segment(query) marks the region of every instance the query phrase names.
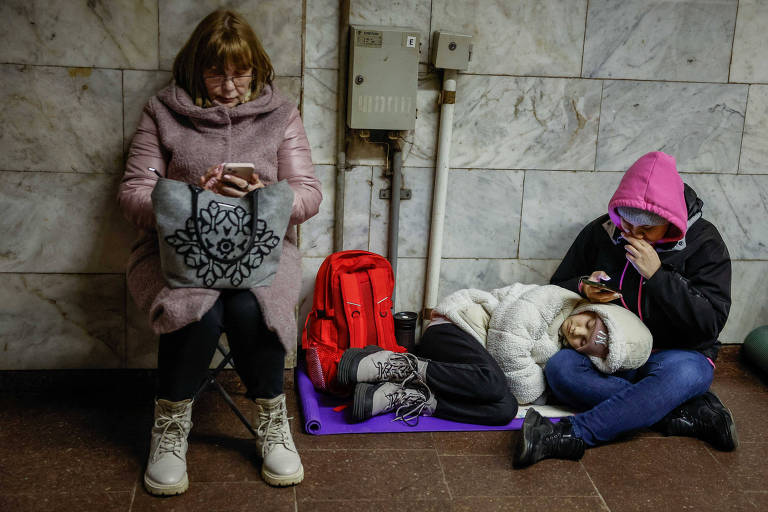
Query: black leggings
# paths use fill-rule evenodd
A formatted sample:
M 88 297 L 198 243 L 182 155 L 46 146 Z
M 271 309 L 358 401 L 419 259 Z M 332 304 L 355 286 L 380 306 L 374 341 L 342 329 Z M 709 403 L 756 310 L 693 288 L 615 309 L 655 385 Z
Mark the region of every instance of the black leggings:
M 252 398 L 274 398 L 283 392 L 283 381 L 285 350 L 275 333 L 267 328 L 259 305 L 254 295 L 248 290 L 223 290 L 214 305 L 201 319 L 178 330 L 160 336 L 158 354 L 158 385 L 157 396 L 174 402 L 192 398 L 205 378 L 222 332 L 226 332 L 235 367 L 247 389 L 247 395 Z
M 427 328 L 415 350 L 416 355 L 429 361 L 426 372 L 426 382 L 437 398 L 437 405 L 434 416 L 450 420 L 469 423 L 492 425 L 505 425 L 515 418 L 518 408 L 517 401 L 512 393 L 508 390 L 505 376 L 498 364 L 483 346 L 470 335 L 452 323 L 446 323 Z

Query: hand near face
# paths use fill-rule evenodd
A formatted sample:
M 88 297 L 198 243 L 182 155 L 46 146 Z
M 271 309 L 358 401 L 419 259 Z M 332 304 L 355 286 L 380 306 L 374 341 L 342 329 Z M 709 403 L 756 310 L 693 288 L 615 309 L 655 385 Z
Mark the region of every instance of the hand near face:
M 627 233 L 623 233 L 623 238 L 629 243 L 623 247 L 626 249 L 626 258 L 645 279 L 651 278 L 661 266 L 661 262 L 658 254 L 651 244 L 644 240 L 634 237 Z
M 621 297 L 621 294 L 586 284 L 582 284 L 582 291 L 584 294 L 591 302 L 604 303 L 610 302 Z M 589 278 L 592 281 L 600 282 L 601 281 L 608 281 L 610 278 L 606 272 L 601 270 L 592 272 Z

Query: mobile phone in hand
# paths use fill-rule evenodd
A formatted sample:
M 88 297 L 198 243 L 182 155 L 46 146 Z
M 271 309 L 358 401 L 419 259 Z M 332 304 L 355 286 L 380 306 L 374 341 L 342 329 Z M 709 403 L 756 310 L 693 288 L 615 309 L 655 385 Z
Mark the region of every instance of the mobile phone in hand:
M 255 172 L 255 168 L 254 164 L 250 163 L 224 163 L 223 174 L 232 174 L 237 176 L 249 182 L 250 182 L 252 174 Z
M 600 282 L 591 280 L 586 277 L 581 278 L 581 283 L 584 285 L 588 285 L 593 286 L 598 288 L 602 291 L 609 291 L 615 293 L 620 293 L 618 290 L 601 281 Z

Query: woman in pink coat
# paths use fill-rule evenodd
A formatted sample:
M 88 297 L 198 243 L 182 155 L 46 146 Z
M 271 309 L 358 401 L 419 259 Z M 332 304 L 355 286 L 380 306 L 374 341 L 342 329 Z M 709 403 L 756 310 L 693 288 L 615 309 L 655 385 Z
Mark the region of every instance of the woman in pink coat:
M 159 335 L 157 396 L 149 459 L 144 480 L 148 492 L 159 495 L 179 494 L 187 490 L 186 453 L 194 394 L 204 378 L 222 332 L 226 332 L 238 372 L 256 406 L 259 437 L 256 443 L 263 457 L 262 476 L 268 484 L 281 486 L 298 484 L 303 478 L 303 467 L 290 434 L 283 391 L 284 356 L 296 341 L 295 305 L 298 301 L 301 273 L 294 225 L 299 224 L 316 214 L 321 200 L 320 185 L 314 174 L 309 145 L 296 105 L 274 89 L 272 64 L 253 31 L 241 15 L 228 11 L 215 11 L 202 20 L 174 61 L 172 83 L 147 102 L 132 142 L 118 200 L 125 216 L 142 231 L 128 261 L 127 280 L 130 293 L 141 309 L 147 313 L 153 330 Z M 230 197 L 241 197 L 258 188 L 286 179 L 294 193 L 289 230 L 284 239 L 279 267 L 272 285 L 248 290 L 224 290 L 168 287 L 161 272 L 151 193 L 159 176 L 191 183 Z M 256 171 L 248 180 L 221 172 L 225 162 L 253 162 Z

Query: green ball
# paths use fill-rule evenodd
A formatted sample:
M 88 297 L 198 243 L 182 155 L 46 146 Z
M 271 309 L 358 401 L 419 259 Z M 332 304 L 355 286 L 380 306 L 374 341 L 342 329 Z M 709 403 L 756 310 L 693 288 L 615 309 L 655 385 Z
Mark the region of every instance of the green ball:
M 768 324 L 757 328 L 750 332 L 745 339 L 743 346 L 743 350 L 746 357 L 749 360 L 762 370 L 768 373 Z

